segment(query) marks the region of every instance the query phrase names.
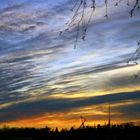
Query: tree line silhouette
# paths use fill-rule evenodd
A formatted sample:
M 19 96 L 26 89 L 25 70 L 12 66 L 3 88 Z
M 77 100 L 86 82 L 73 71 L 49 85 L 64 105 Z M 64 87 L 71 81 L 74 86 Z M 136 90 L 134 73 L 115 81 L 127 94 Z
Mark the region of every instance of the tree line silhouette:
M 4 127 L 0 129 L 0 139 L 3 140 L 104 140 L 102 139 L 117 140 L 125 139 L 128 140 L 135 140 L 139 139 L 140 130 L 140 126 L 137 126 L 132 123 L 126 123 L 124 124 L 115 125 L 107 126 L 109 125 L 104 125 L 102 126 L 98 124 L 98 125 L 93 127 L 89 126 L 85 126 L 77 128 L 72 127 L 69 129 L 64 129 L 58 130 L 58 128 L 54 129 L 48 128 L 50 127 L 40 128 L 14 128 Z

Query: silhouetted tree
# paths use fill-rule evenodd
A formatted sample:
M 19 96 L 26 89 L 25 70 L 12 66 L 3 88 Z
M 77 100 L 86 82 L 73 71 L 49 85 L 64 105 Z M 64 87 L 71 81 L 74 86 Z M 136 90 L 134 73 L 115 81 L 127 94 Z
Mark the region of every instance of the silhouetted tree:
M 92 18 L 93 18 L 95 10 L 99 7 L 97 7 L 97 1 L 99 0 L 73 0 L 74 2 L 73 6 L 70 10 L 73 12 L 73 16 L 72 16 L 70 21 L 66 23 L 66 29 L 63 30 L 65 31 L 61 31 L 60 34 L 60 36 L 63 32 L 68 31 L 72 28 L 76 28 L 76 33 L 74 45 L 74 48 L 76 48 L 78 40 L 80 37 L 84 42 L 86 37 L 88 28 Z M 133 17 L 136 12 L 140 9 L 140 0 L 113 0 L 115 1 L 108 0 L 102 0 L 104 4 L 105 9 L 105 13 L 104 17 L 107 18 L 109 18 L 108 13 L 108 5 L 113 3 L 112 2 L 112 1 L 116 4 L 112 5 L 112 6 L 116 7 L 118 6 L 123 2 L 125 2 L 127 6 L 131 7 L 131 10 L 129 12 L 130 17 Z M 138 64 L 137 59 L 139 58 L 140 54 L 140 41 L 138 41 L 137 44 L 138 47 L 136 49 L 136 51 L 135 51 L 127 62 L 128 65 L 131 61 L 132 62 L 137 65 Z M 90 13 L 88 13 L 89 16 L 87 17 L 86 9 L 87 7 L 91 9 Z M 140 70 L 138 73 L 133 76 L 136 78 L 140 75 Z
M 74 0 L 74 4 L 72 8 L 70 9 L 73 13 L 73 16 L 72 16 L 70 21 L 66 23 L 67 27 L 65 30 L 60 32 L 60 36 L 63 32 L 67 31 L 76 26 L 77 28 L 77 33 L 75 38 L 76 38 L 74 47 L 75 49 L 77 44 L 78 38 L 79 37 L 81 37 L 82 40 L 85 40 L 86 35 L 87 31 L 88 28 L 95 11 L 98 7 L 97 8 L 96 4 L 98 0 Z M 127 6 L 131 6 L 132 7 L 129 13 L 131 17 L 140 9 L 140 0 L 133 0 L 133 2 L 129 0 L 114 0 L 115 3 L 116 4 L 111 6 L 115 6 L 113 7 L 118 6 L 123 2 L 127 2 L 126 3 Z M 108 18 L 108 6 L 109 2 L 112 4 L 111 2 L 113 1 L 105 0 L 101 0 L 104 2 L 105 10 L 106 11 L 104 17 Z M 90 15 L 87 19 L 87 15 L 86 10 L 87 7 L 89 7 L 91 8 Z M 84 19 L 86 18 L 87 20 L 86 20 Z
M 130 140 L 134 139 L 135 140 L 139 138 L 140 127 L 138 126 L 136 126 L 132 123 L 125 123 L 121 125 L 112 125 L 108 130 L 108 127 L 99 125 L 96 127 L 85 127 L 81 129 L 81 128 L 66 130 L 68 129 L 63 129 L 60 131 L 59 132 L 57 127 L 55 130 L 50 130 L 50 132 L 46 131 L 46 128 L 34 129 L 36 128 L 14 128 L 0 129 L 0 139 L 7 140 L 20 140 L 24 139 L 35 140 L 78 140 L 93 140 L 91 139 L 100 140 L 105 139 L 116 140 L 120 140 L 125 139 Z

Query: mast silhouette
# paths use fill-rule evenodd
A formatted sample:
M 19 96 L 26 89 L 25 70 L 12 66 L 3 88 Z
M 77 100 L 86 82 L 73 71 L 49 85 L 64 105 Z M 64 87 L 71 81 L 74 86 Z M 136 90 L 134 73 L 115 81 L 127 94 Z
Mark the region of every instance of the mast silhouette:
M 82 116 L 80 116 L 81 122 L 80 128 L 85 128 L 85 125 L 84 125 L 86 121 L 86 119 Z
M 110 105 L 109 103 L 108 112 L 108 127 L 110 128 L 111 121 L 110 110 Z

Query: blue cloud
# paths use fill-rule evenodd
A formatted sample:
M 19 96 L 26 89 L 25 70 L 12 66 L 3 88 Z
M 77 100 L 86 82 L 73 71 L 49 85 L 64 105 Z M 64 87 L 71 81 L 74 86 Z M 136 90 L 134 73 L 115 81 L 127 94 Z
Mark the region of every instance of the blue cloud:
M 113 89 L 129 87 L 130 86 L 139 87 L 139 79 L 134 79 L 132 75 L 137 71 L 135 69 L 129 76 L 129 71 L 125 74 L 121 74 L 120 70 L 124 68 L 130 69 L 135 65 L 126 66 L 126 62 L 130 57 L 131 53 L 135 52 L 136 41 L 139 40 L 139 35 L 140 31 L 139 24 L 140 19 L 137 13 L 131 20 L 128 15 L 130 8 L 122 9 L 121 5 L 117 10 L 113 8 L 113 9 L 110 13 L 109 19 L 101 18 L 100 14 L 103 14 L 103 11 L 99 11 L 99 13 L 89 25 L 88 32 L 85 42 L 78 40 L 77 49 L 73 49 L 77 26 L 71 29 L 60 36 L 59 33 L 64 28 L 65 24 L 70 18 L 72 13 L 69 10 L 72 5 L 71 0 L 58 0 L 57 2 L 42 0 L 26 1 L 28 0 L 15 0 L 14 2 L 1 0 L 0 9 L 0 19 L 1 17 L 0 26 L 0 104 L 12 103 L 18 101 L 41 97 L 47 97 L 52 94 L 55 95 L 59 93 L 68 94 L 75 94 L 75 92 L 83 92 L 92 91 L 94 96 L 94 91 L 103 90 L 107 90 L 110 84 Z M 61 108 L 62 110 L 95 104 L 101 104 L 113 100 L 115 102 L 114 98 L 119 101 L 139 98 L 139 92 L 134 92 L 132 95 L 128 93 L 124 95 L 123 93 L 108 96 L 97 97 L 89 99 L 69 100 L 63 99 L 53 100 L 45 99 L 41 101 L 31 102 L 32 103 L 26 102 L 22 104 L 18 104 L 1 110 L 0 115 L 1 121 L 8 120 L 7 116 L 11 115 L 11 119 L 21 117 L 20 113 L 16 115 L 10 112 L 11 109 L 17 112 L 23 111 L 28 116 L 39 114 L 48 111 L 62 111 L 58 109 Z M 109 73 L 114 70 L 119 71 L 117 77 L 115 74 L 110 77 Z M 107 89 L 103 89 L 103 84 L 105 85 Z M 101 3 L 99 8 L 103 10 Z M 38 110 L 34 111 L 37 106 Z M 114 14 L 116 10 L 118 14 Z M 51 104 L 55 104 L 54 108 Z

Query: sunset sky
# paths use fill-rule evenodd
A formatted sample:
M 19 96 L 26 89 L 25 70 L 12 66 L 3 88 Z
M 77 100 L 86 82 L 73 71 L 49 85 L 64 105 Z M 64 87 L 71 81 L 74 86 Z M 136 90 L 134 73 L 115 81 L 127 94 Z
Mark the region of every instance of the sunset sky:
M 126 5 L 127 0 L 125 0 L 117 7 L 114 6 L 115 4 L 114 0 L 110 0 L 108 7 L 108 19 L 104 18 L 105 12 L 105 8 L 103 0 L 98 0 L 96 9 L 88 29 L 85 42 L 78 38 L 77 47 L 75 50 L 74 45 L 76 33 L 76 25 L 68 31 L 59 36 L 60 31 L 67 29 L 66 24 L 71 18 L 74 12 L 70 11 L 74 4 L 74 0 L 0 0 L 0 127 L 4 125 L 20 127 L 43 127 L 47 125 L 52 128 L 57 127 L 61 128 L 74 126 L 76 127 L 80 126 L 80 115 L 87 119 L 86 125 L 93 125 L 98 123 L 103 124 L 107 123 L 108 119 L 108 104 L 111 104 L 111 123 L 131 122 L 140 123 L 140 77 L 134 78 L 135 74 L 140 73 L 140 64 L 136 65 L 131 62 L 128 66 L 126 62 L 131 58 L 137 47 L 137 41 L 140 40 L 140 11 L 135 12 L 133 18 L 128 14 L 134 5 L 135 0 L 130 0 L 130 6 Z M 91 8 L 87 6 L 85 12 L 86 14 L 85 21 L 90 17 Z

